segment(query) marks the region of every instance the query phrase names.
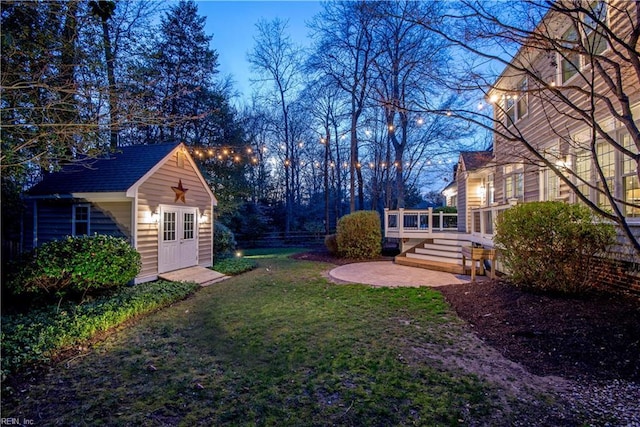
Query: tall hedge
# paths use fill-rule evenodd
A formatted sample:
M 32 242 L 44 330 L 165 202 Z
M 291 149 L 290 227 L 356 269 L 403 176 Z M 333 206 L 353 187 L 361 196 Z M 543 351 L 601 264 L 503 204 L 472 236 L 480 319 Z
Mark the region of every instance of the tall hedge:
M 603 255 L 616 238 L 614 226 L 600 222 L 586 206 L 559 202 L 532 202 L 518 205 L 505 211 L 498 217 L 494 241 L 501 250 L 502 260 L 509 274 L 511 282 L 520 287 L 569 293 L 581 292 L 596 284 L 596 278 L 592 274 L 594 263 L 599 262 L 595 255 Z
M 337 225 L 337 238 L 338 254 L 344 257 L 358 259 L 369 259 L 374 258 L 380 255 L 382 246 L 382 241 L 381 224 L 379 214 L 375 211 L 359 211 L 346 215 L 340 218 Z

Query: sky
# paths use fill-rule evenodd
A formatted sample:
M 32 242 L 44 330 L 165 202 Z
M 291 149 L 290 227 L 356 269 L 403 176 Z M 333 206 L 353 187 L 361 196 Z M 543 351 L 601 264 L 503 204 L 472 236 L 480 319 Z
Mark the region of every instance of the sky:
M 249 99 L 251 92 L 250 79 L 251 75 L 250 66 L 247 60 L 247 54 L 253 49 L 256 32 L 255 24 L 262 19 L 269 21 L 275 18 L 288 20 L 290 36 L 294 42 L 304 46 L 310 45 L 306 23 L 310 21 L 314 15 L 321 11 L 321 4 L 317 1 L 234 1 L 203 0 L 196 1 L 199 15 L 207 17 L 205 29 L 207 35 L 213 35 L 211 46 L 218 54 L 219 71 L 221 76 L 231 75 L 235 88 L 243 99 Z

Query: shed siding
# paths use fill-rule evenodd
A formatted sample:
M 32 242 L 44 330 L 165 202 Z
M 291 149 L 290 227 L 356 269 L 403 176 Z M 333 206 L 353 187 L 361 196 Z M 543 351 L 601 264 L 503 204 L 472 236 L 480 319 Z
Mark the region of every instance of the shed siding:
M 130 202 L 108 202 L 92 203 L 88 200 L 82 199 L 64 199 L 60 200 L 36 200 L 36 215 L 37 219 L 35 243 L 38 246 L 51 241 L 61 239 L 72 234 L 73 230 L 72 219 L 73 205 L 80 204 L 90 204 L 90 220 L 89 231 L 90 235 L 97 234 L 103 234 L 130 239 L 131 235 L 130 229 Z M 23 250 L 32 250 L 34 246 L 34 231 L 33 226 L 34 218 L 33 205 L 30 205 L 25 216 L 25 235 L 23 241 Z
M 159 205 L 176 206 L 188 206 L 197 207 L 199 216 L 205 214 L 209 219 L 206 223 L 199 223 L 198 230 L 199 235 L 198 258 L 198 264 L 207 267 L 212 265 L 212 224 L 213 212 L 211 211 L 212 201 L 197 172 L 189 161 L 185 161 L 183 167 L 178 167 L 177 150 L 163 165 L 138 188 L 138 198 L 137 227 L 138 231 L 137 248 L 141 255 L 142 261 L 142 268 L 139 278 L 150 278 L 157 276 L 158 264 L 159 223 L 149 223 L 149 212 L 159 212 Z M 187 191 L 185 195 L 186 203 L 175 200 L 175 194 L 171 187 L 177 186 L 180 180 Z
M 122 202 L 97 202 L 92 204 L 91 215 L 91 233 L 107 234 L 126 238 L 130 240 L 132 236 L 131 229 L 131 201 L 124 201 Z M 117 226 L 117 231 L 113 229 Z

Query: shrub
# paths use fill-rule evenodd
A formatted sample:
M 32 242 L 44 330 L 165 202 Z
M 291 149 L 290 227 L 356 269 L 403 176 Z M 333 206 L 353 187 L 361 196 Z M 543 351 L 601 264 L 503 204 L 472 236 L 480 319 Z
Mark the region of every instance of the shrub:
M 445 213 L 457 213 L 457 207 L 453 206 L 441 206 L 433 209 L 433 212 L 436 213 L 442 212 Z
M 228 257 L 232 257 L 237 245 L 234 234 L 228 227 L 221 223 L 215 221 L 214 230 L 214 251 L 216 258 L 223 258 Z
M 338 255 L 338 250 L 337 235 L 335 234 L 329 234 L 331 235 L 326 235 L 324 241 L 325 246 L 330 253 L 334 255 Z
M 592 212 L 585 206 L 560 202 L 534 202 L 518 205 L 502 213 L 498 218 L 494 240 L 500 249 L 505 267 L 509 272 L 511 281 L 518 286 L 534 289 L 574 293 L 584 291 L 595 284 L 591 276 L 592 266 L 598 260 L 593 256 L 603 253 L 615 240 L 615 231 L 613 226 L 597 221 Z
M 337 225 L 337 239 L 338 253 L 340 256 L 357 259 L 371 259 L 381 254 L 381 242 L 382 240 L 380 218 L 376 211 L 358 211 L 340 218 Z
M 45 292 L 63 295 L 69 291 L 85 293 L 90 290 L 119 286 L 127 283 L 136 277 L 141 268 L 140 255 L 125 239 L 106 235 L 68 237 L 64 239 L 45 243 L 23 257 L 16 267 L 16 272 L 10 280 L 10 287 L 17 293 L 34 293 Z

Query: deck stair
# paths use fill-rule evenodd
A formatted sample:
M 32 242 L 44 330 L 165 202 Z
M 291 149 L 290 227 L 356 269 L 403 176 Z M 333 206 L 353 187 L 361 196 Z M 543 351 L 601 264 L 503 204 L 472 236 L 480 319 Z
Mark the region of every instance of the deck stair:
M 464 274 L 462 263 L 461 247 L 470 243 L 466 240 L 462 240 L 457 236 L 425 239 L 415 246 L 395 257 L 395 263 L 397 264 L 453 273 L 456 274 Z

